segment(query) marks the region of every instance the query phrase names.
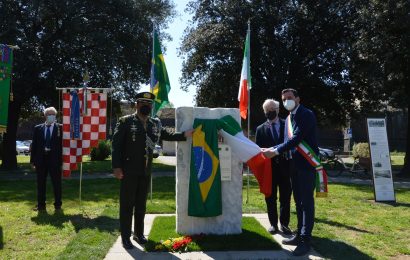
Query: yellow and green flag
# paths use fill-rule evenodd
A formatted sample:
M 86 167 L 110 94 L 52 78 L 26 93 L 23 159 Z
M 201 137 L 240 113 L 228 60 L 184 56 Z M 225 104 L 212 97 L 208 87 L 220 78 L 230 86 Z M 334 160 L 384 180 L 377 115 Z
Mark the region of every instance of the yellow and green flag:
M 218 120 L 210 119 L 194 119 L 194 128 L 191 157 L 189 189 L 188 210 L 188 216 L 205 217 L 214 217 L 222 214 L 221 181 L 218 146 Z
M 10 88 L 12 69 L 13 55 L 13 51 L 9 46 L 4 44 L 0 44 L 0 133 L 6 132 L 7 127 L 8 115 L 9 102 L 10 94 Z
M 171 88 L 165 63 L 157 33 L 154 29 L 153 36 L 153 51 L 151 69 L 151 79 L 150 86 L 151 92 L 156 96 L 153 109 L 153 113 L 155 114 L 166 105 L 169 103 L 168 94 Z

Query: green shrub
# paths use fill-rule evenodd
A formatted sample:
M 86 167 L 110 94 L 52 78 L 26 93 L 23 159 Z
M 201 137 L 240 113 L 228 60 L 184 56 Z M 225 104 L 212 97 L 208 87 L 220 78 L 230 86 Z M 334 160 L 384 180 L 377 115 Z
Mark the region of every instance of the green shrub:
M 354 143 L 352 150 L 352 154 L 354 158 L 369 158 L 370 156 L 369 144 L 367 143 L 356 143 L 355 145 Z
M 106 159 L 110 156 L 111 152 L 111 143 L 109 140 L 103 141 L 100 140 L 97 147 L 92 148 L 90 155 L 91 159 L 91 161 L 102 161 Z

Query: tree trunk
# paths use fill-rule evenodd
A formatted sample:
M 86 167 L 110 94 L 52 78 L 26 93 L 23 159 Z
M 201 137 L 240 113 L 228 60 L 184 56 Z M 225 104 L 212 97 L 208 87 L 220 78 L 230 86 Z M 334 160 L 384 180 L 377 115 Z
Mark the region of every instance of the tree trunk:
M 405 177 L 410 177 L 410 103 L 408 104 L 407 113 L 407 132 L 406 151 L 404 161 L 404 165 L 399 175 Z
M 21 104 L 16 100 L 9 103 L 9 112 L 8 119 L 7 132 L 4 136 L 3 147 L 3 158 L 1 168 L 4 170 L 13 170 L 17 168 L 16 145 L 16 137 L 18 122 L 20 115 Z

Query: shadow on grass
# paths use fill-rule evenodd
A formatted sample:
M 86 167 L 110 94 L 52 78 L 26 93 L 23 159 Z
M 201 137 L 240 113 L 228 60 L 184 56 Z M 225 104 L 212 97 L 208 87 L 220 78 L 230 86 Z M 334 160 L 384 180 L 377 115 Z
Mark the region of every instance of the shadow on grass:
M 63 228 L 64 223 L 71 222 L 77 234 L 81 229 L 96 229 L 100 231 L 107 232 L 113 232 L 117 230 L 119 225 L 119 221 L 118 219 L 106 216 L 99 216 L 95 218 L 90 218 L 81 214 L 71 215 L 66 215 L 63 213 L 49 214 L 46 212 L 39 212 L 37 216 L 30 219 L 38 225 L 51 225 L 57 228 Z
M 339 227 L 354 231 L 364 233 L 374 234 L 373 233 L 366 230 L 359 229 L 355 227 L 349 226 L 338 222 L 332 221 L 327 220 L 323 219 L 316 218 L 315 221 L 315 222 L 322 223 L 332 226 Z
M 340 260 L 349 259 L 376 259 L 371 257 L 365 253 L 350 245 L 342 241 L 333 240 L 324 238 L 313 237 L 312 241 L 312 245 L 314 249 L 320 253 L 324 258 L 329 259 L 342 259 Z
M 378 202 L 376 203 L 384 204 L 395 207 L 410 207 L 410 203 L 393 202 L 392 202 Z
M 4 201 L 7 202 L 16 202 L 25 201 L 29 204 L 35 205 L 36 201 L 36 180 L 28 180 L 26 181 L 0 181 L 0 202 Z M 82 181 L 82 201 L 98 201 L 118 198 L 119 194 L 119 186 L 120 182 L 114 179 L 91 179 Z M 77 200 L 79 191 L 79 180 L 62 180 L 62 193 L 63 205 L 65 200 Z M 53 201 L 53 190 L 50 179 L 47 180 L 47 201 Z

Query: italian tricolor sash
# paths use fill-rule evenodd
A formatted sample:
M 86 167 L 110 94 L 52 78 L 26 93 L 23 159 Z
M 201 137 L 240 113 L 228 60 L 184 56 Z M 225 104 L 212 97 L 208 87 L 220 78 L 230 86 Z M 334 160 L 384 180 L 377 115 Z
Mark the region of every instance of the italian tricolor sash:
M 312 166 L 316 169 L 316 197 L 326 197 L 328 192 L 327 183 L 327 174 L 325 170 L 322 165 L 320 160 L 313 150 L 306 142 L 302 140 L 298 145 L 296 149 L 309 163 Z M 293 137 L 293 131 L 294 131 L 290 115 L 287 118 L 287 126 L 288 124 L 287 133 L 288 137 L 291 138 Z

